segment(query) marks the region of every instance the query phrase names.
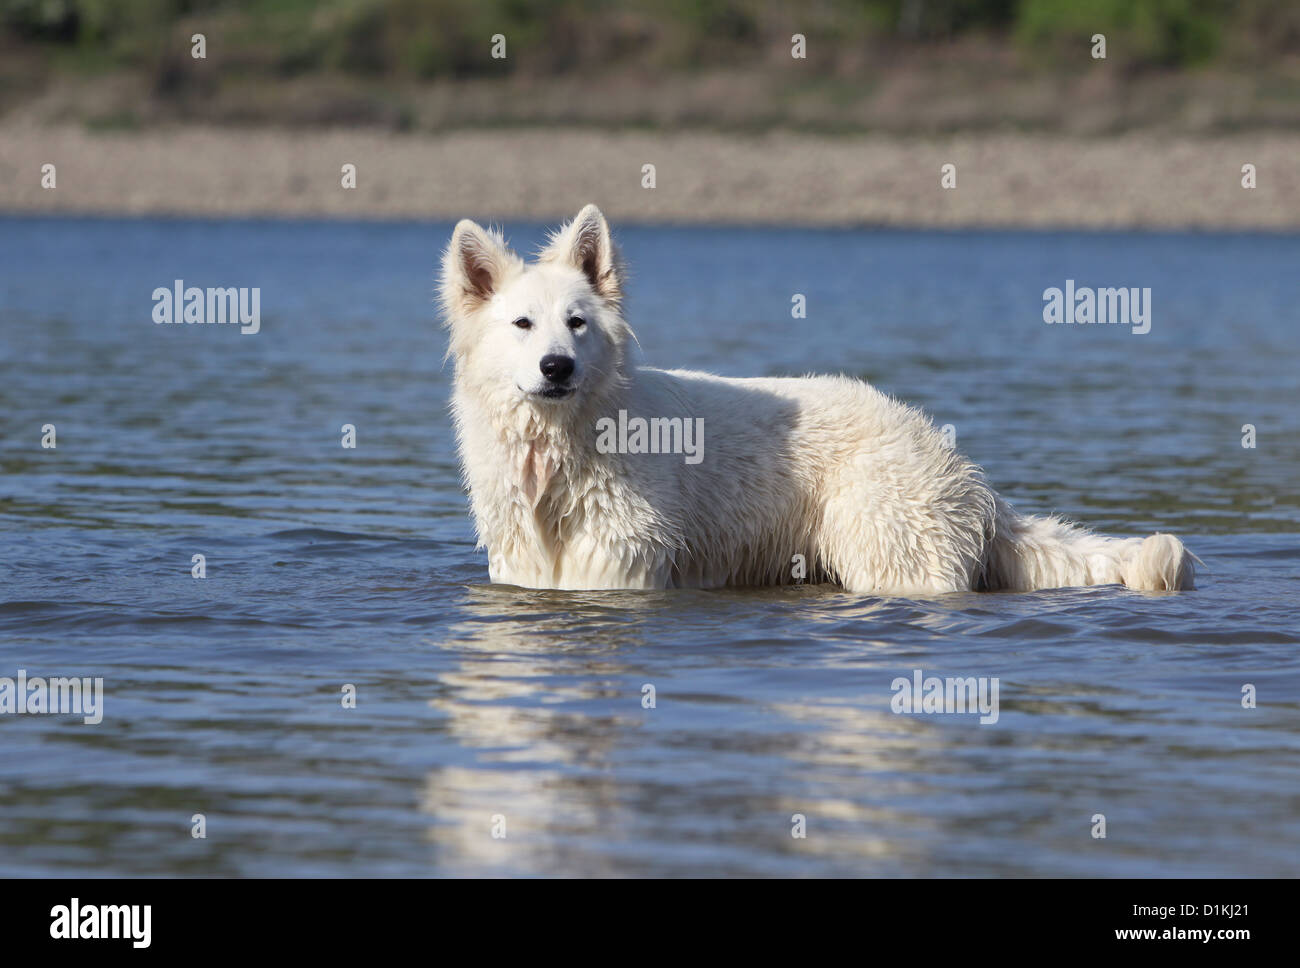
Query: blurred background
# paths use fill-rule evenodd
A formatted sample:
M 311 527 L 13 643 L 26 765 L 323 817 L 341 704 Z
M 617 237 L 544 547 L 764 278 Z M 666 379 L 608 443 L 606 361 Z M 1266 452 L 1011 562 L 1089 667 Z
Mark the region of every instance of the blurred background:
M 557 123 L 749 129 L 940 131 L 1002 127 L 1057 130 L 1120 130 L 1149 125 L 1197 130 L 1234 130 L 1244 125 L 1295 126 L 1300 100 L 1300 6 L 1288 0 L 822 0 L 794 4 L 763 0 L 549 0 L 26 0 L 0 0 L 0 106 L 7 114 L 118 129 L 179 120 L 283 125 L 366 124 L 397 130 L 434 131 L 450 126 Z M 1106 71 L 1092 62 L 1091 36 L 1107 36 Z M 207 59 L 190 58 L 190 36 L 206 34 Z M 791 35 L 807 37 L 807 59 L 791 58 Z M 506 36 L 507 57 L 493 59 L 490 37 Z
M 322 0 L 0 0 L 0 209 L 196 213 L 556 217 L 600 193 L 611 213 L 649 221 L 756 221 L 819 224 L 1292 227 L 1300 218 L 1300 189 L 1294 173 L 1300 110 L 1300 5 L 1288 0 L 901 0 L 630 0 Z M 69 180 L 53 198 L 20 173 L 58 150 L 68 157 L 95 156 L 94 174 Z M 943 161 L 980 172 L 980 192 L 940 199 L 934 190 Z M 340 196 L 334 156 L 369 166 L 350 197 Z M 1257 164 L 1268 200 L 1246 200 L 1237 183 L 1243 163 Z M 672 175 L 652 202 L 640 184 L 643 163 L 667 164 Z M 251 160 L 261 162 L 257 185 L 231 177 L 214 193 L 213 178 Z M 437 171 L 454 191 L 408 178 Z M 806 38 L 806 58 L 792 57 L 794 34 Z M 192 57 L 193 35 L 205 35 L 205 58 Z M 1095 33 L 1106 36 L 1106 58 L 1093 57 Z M 1214 167 L 1199 182 L 1189 158 Z M 505 37 L 505 58 L 493 58 L 494 36 Z M 562 171 L 547 171 L 541 155 L 562 159 Z M 192 183 L 173 169 L 198 166 Z

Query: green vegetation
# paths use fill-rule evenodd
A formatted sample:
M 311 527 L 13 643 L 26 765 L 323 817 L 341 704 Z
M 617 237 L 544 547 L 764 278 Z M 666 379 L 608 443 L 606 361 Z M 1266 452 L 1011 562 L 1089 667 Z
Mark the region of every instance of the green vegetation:
M 489 76 L 510 72 L 544 75 L 633 64 L 655 69 L 683 69 L 758 61 L 797 30 L 806 34 L 822 56 L 810 59 L 814 70 L 834 72 L 846 53 L 865 44 L 926 44 L 973 35 L 1010 37 L 1022 51 L 1052 51 L 1104 32 L 1114 56 L 1131 66 L 1194 66 L 1225 56 L 1282 53 L 1300 32 L 1300 13 L 1290 0 L 825 0 L 797 4 L 760 0 L 257 0 L 0 0 L 0 25 L 10 41 L 82 52 L 94 67 L 157 67 L 159 44 L 202 30 L 212 42 L 219 40 L 228 64 L 280 76 L 326 70 L 358 75 L 421 78 Z M 506 60 L 492 59 L 487 38 L 504 33 L 514 50 Z
M 1221 34 L 1226 30 L 1251 25 L 1246 13 L 1274 13 L 1280 20 L 1285 8 L 1283 4 L 1235 5 L 1217 0 L 1061 0 L 1026 0 L 1020 5 L 1015 32 L 1022 46 L 1052 48 L 1079 37 L 1100 33 L 1115 41 L 1122 56 L 1135 63 L 1165 67 L 1192 66 L 1209 62 L 1221 49 Z M 1263 43 L 1268 37 L 1263 33 L 1256 39 Z M 1299 18 L 1291 26 L 1300 26 Z
M 111 127 L 179 119 L 225 123 L 372 124 L 404 130 L 488 124 L 690 125 L 750 129 L 780 125 L 838 130 L 878 127 L 936 130 L 991 125 L 1034 127 L 1057 124 L 1051 113 L 1094 116 L 1098 91 L 1083 84 L 1089 77 L 1107 84 L 1112 117 L 1086 122 L 1093 127 L 1133 127 L 1184 116 L 1200 126 L 1294 125 L 1300 76 L 1300 3 L 1289 0 L 673 0 L 0 0 L 0 115 L 32 102 L 34 115 Z M 1101 32 L 1108 42 L 1104 72 L 1090 56 L 1091 37 Z M 190 37 L 197 32 L 206 37 L 207 58 L 190 57 Z M 807 59 L 791 59 L 791 35 L 806 35 Z M 505 36 L 508 57 L 492 57 L 492 37 Z

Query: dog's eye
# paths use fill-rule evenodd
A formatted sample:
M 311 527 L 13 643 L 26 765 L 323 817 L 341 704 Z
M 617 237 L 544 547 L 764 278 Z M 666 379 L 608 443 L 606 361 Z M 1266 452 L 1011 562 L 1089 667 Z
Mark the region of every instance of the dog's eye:
M 570 317 L 567 322 L 568 327 L 572 330 L 577 330 L 586 324 L 586 320 L 581 317 L 576 315 Z
M 532 322 L 526 317 L 521 317 L 513 320 L 513 325 L 518 328 L 524 330 L 529 330 L 532 326 Z

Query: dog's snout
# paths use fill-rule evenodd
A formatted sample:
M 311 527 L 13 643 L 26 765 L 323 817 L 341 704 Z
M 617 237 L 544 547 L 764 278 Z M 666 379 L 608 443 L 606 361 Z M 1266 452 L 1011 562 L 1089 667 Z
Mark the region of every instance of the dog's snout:
M 540 370 L 548 381 L 558 384 L 564 384 L 572 375 L 576 364 L 572 357 L 555 354 L 549 354 L 540 359 Z

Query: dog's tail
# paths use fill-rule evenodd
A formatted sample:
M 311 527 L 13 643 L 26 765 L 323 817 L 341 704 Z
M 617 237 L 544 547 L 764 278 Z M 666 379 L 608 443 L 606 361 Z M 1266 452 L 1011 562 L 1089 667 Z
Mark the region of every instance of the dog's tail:
M 1028 591 L 1038 589 L 1121 583 L 1132 589 L 1161 591 L 1194 589 L 1194 556 L 1174 536 L 1160 533 L 1144 538 L 1116 538 L 1097 535 L 1055 517 L 1021 516 L 999 499 L 997 513 L 997 525 L 986 556 L 982 587 L 991 590 Z

